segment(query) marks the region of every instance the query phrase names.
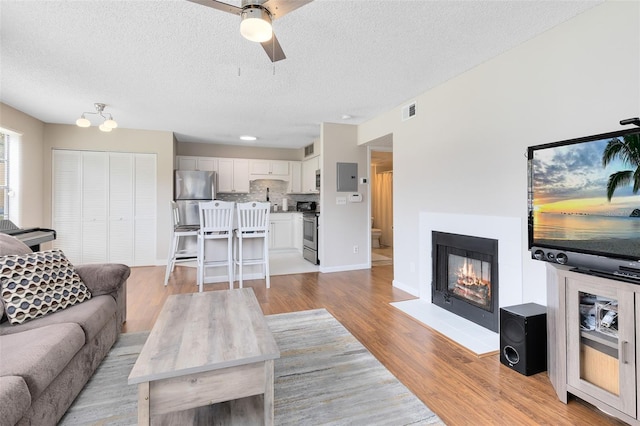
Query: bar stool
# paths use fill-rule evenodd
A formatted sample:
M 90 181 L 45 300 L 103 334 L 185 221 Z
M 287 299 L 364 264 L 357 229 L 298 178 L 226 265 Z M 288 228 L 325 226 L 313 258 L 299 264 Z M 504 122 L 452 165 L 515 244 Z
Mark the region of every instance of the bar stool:
M 204 276 L 206 267 L 219 266 L 227 266 L 227 271 L 229 283 L 229 288 L 233 289 L 234 272 L 233 269 L 233 214 L 235 203 L 215 200 L 208 202 L 199 202 L 199 208 L 200 228 L 198 234 L 198 279 L 199 291 L 203 292 Z M 211 240 L 222 240 L 227 239 L 227 254 L 225 260 L 207 260 L 205 256 L 205 242 Z
M 186 249 L 179 249 L 180 237 L 197 236 L 199 227 L 198 225 L 182 225 L 181 223 L 179 211 L 177 203 L 171 201 L 173 224 L 172 240 L 169 253 L 165 276 L 164 285 L 167 286 L 170 274 L 172 273 L 175 267 L 175 262 L 180 261 L 190 260 L 197 257 L 197 247 L 192 250 Z
M 270 288 L 269 263 L 269 219 L 270 203 L 248 202 L 248 203 L 237 203 L 237 224 L 236 235 L 238 250 L 234 263 L 238 266 L 239 272 L 238 278 L 239 282 L 239 287 L 243 288 L 243 266 L 262 264 L 267 288 Z M 256 239 L 263 238 L 262 258 L 245 259 L 243 245 L 245 239 Z

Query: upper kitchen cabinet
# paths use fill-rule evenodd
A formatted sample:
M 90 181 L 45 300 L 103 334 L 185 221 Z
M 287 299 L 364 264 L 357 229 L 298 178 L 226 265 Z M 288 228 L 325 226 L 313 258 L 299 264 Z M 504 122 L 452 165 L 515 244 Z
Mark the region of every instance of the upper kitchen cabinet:
M 302 192 L 302 162 L 298 161 L 290 161 L 289 164 L 290 173 L 289 178 L 289 183 L 287 191 L 290 194 L 298 194 Z
M 317 156 L 304 160 L 302 163 L 302 193 L 317 193 L 319 192 L 316 186 L 316 173 L 320 167 L 319 157 Z
M 289 177 L 289 161 L 273 160 L 255 160 L 249 160 L 250 175 L 254 176 L 258 175 L 265 178 L 271 178 L 275 179 L 282 178 L 284 179 Z
M 176 156 L 176 168 L 179 170 L 185 170 L 214 171 L 218 171 L 218 159 L 211 157 L 185 156 Z
M 249 172 L 249 160 L 243 159 L 219 158 L 218 161 L 218 193 L 250 193 Z

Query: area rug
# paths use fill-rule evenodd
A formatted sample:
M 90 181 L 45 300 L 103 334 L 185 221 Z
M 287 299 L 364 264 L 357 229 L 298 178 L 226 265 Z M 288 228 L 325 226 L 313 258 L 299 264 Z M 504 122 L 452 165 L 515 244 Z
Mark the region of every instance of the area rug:
M 266 316 L 267 320 L 281 352 L 281 358 L 275 361 L 275 398 L 274 416 L 276 425 L 443 425 L 442 421 L 400 382 L 325 309 Z M 127 378 L 149 333 L 128 333 L 122 335 L 61 421 L 60 425 L 133 425 L 137 423 L 137 386 L 127 385 Z M 230 424 L 253 424 L 235 421 Z

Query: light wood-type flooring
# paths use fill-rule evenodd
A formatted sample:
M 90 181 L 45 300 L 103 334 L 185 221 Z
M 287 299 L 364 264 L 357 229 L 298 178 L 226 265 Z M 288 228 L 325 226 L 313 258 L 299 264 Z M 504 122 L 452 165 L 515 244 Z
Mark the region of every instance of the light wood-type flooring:
M 393 307 L 388 303 L 415 298 L 409 294 L 392 287 L 393 266 L 377 266 L 372 269 L 334 273 L 314 273 L 272 276 L 270 290 L 265 289 L 264 280 L 245 281 L 245 285 L 253 288 L 265 315 L 320 308 L 326 308 L 384 365 L 448 425 L 614 425 L 623 424 L 583 402 L 573 399 L 566 405 L 558 401 L 546 372 L 526 377 L 501 364 L 497 355 L 479 358 Z M 127 301 L 128 311 L 124 332 L 150 330 L 167 296 L 171 294 L 196 292 L 196 269 L 177 265 L 167 287 L 163 286 L 164 267 L 134 267 L 128 283 Z M 205 291 L 228 289 L 228 283 L 205 284 Z

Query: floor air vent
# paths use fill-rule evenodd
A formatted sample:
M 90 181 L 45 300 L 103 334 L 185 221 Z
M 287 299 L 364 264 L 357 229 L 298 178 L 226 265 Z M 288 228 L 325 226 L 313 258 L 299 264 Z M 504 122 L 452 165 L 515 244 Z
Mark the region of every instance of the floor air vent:
M 416 113 L 416 104 L 417 103 L 413 102 L 411 104 L 407 105 L 402 108 L 402 120 L 405 121 L 414 117 Z

